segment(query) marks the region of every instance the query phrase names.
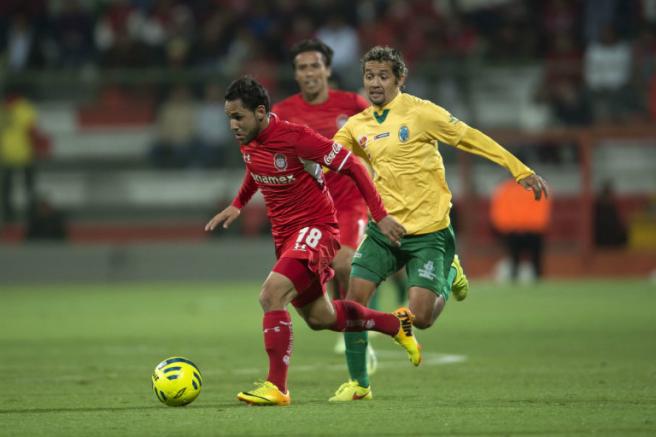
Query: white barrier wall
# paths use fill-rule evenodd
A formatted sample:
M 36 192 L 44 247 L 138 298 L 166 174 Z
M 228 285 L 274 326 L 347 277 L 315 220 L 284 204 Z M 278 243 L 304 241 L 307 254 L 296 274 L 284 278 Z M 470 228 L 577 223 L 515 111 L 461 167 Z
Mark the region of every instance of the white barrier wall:
M 174 243 L 103 245 L 40 244 L 0 245 L 0 286 L 15 283 L 93 282 L 134 281 L 263 281 L 273 265 L 274 260 L 273 245 L 270 239 L 231 239 L 227 238 L 205 243 Z

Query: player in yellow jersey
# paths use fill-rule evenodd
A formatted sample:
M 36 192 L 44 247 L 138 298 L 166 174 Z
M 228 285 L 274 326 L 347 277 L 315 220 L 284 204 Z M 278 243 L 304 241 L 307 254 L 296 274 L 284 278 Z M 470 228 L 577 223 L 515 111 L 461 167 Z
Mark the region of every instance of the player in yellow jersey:
M 452 195 L 446 182 L 444 165 L 437 146 L 438 141 L 486 158 L 507 169 L 519 184 L 533 191 L 536 201 L 548 192 L 543 179 L 491 138 L 454 117 L 440 106 L 400 91 L 407 77 L 407 69 L 399 51 L 388 47 L 374 47 L 362 57 L 364 90 L 373 105 L 350 118 L 333 139 L 366 160 L 373 169 L 375 185 L 389 213 L 404 226 L 406 233 L 398 245 L 391 243 L 370 220 L 365 238 L 354 255 L 348 298 L 367 305 L 378 284 L 400 268 L 405 267 L 408 278 L 409 307 L 414 325 L 421 330 L 430 327 L 441 313 L 452 291 L 457 300 L 465 299 L 468 284 L 455 253 L 455 238 L 449 219 Z M 348 333 L 360 337 L 361 342 L 354 338 L 346 343 L 351 346 L 346 355 L 351 380 L 341 386 L 330 400 L 339 402 L 372 398 L 366 367 L 359 362 L 365 359 L 363 351 L 367 344 L 366 333 Z

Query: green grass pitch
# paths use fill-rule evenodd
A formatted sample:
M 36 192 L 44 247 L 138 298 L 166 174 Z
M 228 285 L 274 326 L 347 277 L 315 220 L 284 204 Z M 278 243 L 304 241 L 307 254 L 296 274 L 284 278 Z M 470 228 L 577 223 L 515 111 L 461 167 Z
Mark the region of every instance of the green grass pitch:
M 332 351 L 337 334 L 330 332 L 313 332 L 295 315 L 295 344 L 290 373 L 291 407 L 252 408 L 236 402 L 235 395 L 266 375 L 257 284 L 147 284 L 20 286 L 0 287 L 0 374 L 3 382 L 0 398 L 0 436 L 192 435 L 279 436 L 336 435 L 418 436 L 424 435 L 656 435 L 656 286 L 637 281 L 547 282 L 531 287 L 474 283 L 468 299 L 462 303 L 451 301 L 435 327 L 417 334 L 424 346 L 425 362 L 413 369 L 402 350 L 386 337 L 378 336 L 371 341 L 380 354 L 381 369 L 372 378 L 374 401 L 334 405 L 326 400 L 347 377 L 343 359 Z M 178 354 L 194 360 L 204 373 L 203 393 L 192 405 L 182 408 L 168 408 L 158 402 L 149 386 L 152 369 L 161 359 Z M 392 309 L 391 290 L 382 289 L 384 309 Z

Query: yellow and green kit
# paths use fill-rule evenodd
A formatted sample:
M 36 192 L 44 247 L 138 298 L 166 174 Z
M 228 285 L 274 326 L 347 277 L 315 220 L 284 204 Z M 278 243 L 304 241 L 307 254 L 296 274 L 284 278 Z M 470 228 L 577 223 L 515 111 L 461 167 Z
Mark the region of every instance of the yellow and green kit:
M 449 217 L 452 196 L 446 181 L 444 164 L 438 149 L 439 142 L 482 156 L 504 167 L 518 180 L 533 174 L 532 170 L 492 139 L 453 116 L 441 106 L 406 93 L 400 93 L 384 107 L 372 106 L 351 117 L 335 135 L 334 140 L 364 159 L 373 170 L 373 180 L 388 212 L 405 227 L 407 234 L 397 251 L 381 245 L 384 241 L 371 225 L 354 258 L 352 275 L 370 280 L 376 277 L 383 281 L 389 273 L 391 265 L 405 266 L 408 274 L 408 286 L 421 286 L 441 295 L 446 288 L 448 269 L 455 253 L 455 243 Z M 412 254 L 404 252 L 405 241 L 413 243 Z M 416 240 L 425 240 L 426 251 L 418 250 Z M 434 239 L 428 234 L 436 234 Z

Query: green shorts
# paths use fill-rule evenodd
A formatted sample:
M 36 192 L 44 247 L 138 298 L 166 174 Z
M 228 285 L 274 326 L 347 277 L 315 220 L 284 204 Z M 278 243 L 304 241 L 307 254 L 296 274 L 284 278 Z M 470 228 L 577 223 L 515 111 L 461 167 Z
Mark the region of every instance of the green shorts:
M 450 286 L 447 279 L 455 253 L 455 236 L 451 226 L 437 232 L 419 235 L 406 236 L 402 238 L 400 247 L 393 246 L 381 232 L 375 223 L 369 222 L 365 236 L 354 255 L 352 266 L 351 276 L 371 281 L 378 285 L 393 273 L 404 267 L 408 278 L 408 287 L 420 287 L 428 289 L 447 300 L 450 293 Z

